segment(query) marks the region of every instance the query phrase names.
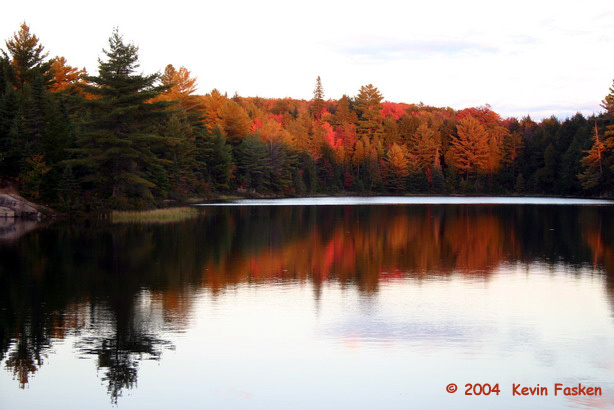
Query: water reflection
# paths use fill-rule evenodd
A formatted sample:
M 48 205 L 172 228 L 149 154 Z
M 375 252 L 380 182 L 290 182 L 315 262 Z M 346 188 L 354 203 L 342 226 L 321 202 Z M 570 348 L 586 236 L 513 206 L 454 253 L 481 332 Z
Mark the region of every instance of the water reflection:
M 610 301 L 614 304 L 614 222 L 611 207 L 466 205 L 388 206 L 268 207 L 205 208 L 199 219 L 170 225 L 112 225 L 101 222 L 60 223 L 35 230 L 14 241 L 0 243 L 0 360 L 22 389 L 48 358 L 55 344 L 71 338 L 77 356 L 94 359 L 112 402 L 137 383 L 139 366 L 142 360 L 159 360 L 167 350 L 175 348 L 171 336 L 189 330 L 195 293 L 205 290 L 214 296 L 242 285 L 278 283 L 310 283 L 320 299 L 325 283 L 335 283 L 344 288 L 355 288 L 367 298 L 377 294 L 382 284 L 408 277 L 420 282 L 460 275 L 469 280 L 487 281 L 500 267 L 542 264 L 553 271 L 563 269 L 579 276 L 587 273 L 603 275 Z M 423 321 L 419 323 L 380 324 L 357 319 L 330 330 L 330 335 L 353 333 L 364 339 L 387 340 L 402 334 L 417 340 L 440 334 L 463 341 L 489 331 L 487 327 L 463 328 L 454 322 Z

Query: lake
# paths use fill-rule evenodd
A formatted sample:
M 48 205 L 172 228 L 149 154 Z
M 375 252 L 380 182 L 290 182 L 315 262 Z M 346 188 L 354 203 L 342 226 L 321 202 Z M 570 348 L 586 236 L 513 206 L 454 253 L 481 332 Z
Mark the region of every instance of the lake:
M 0 239 L 0 408 L 198 408 L 362 408 L 614 408 L 614 209 L 613 202 L 532 198 L 319 198 L 275 201 L 248 201 L 198 206 L 199 216 L 182 222 L 159 224 L 117 224 L 96 220 L 55 222 Z M 600 387 L 602 396 L 555 396 L 555 385 Z M 514 395 L 514 386 L 548 388 L 548 395 Z M 499 394 L 476 394 L 498 385 Z M 481 387 L 465 396 L 468 383 Z M 455 394 L 446 391 L 451 383 L 458 385 Z

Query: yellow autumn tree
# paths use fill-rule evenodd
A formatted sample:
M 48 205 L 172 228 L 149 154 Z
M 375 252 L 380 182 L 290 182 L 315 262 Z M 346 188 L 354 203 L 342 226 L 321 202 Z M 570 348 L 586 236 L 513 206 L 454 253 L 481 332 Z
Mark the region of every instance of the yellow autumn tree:
M 177 101 L 178 104 L 189 113 L 202 113 L 204 108 L 203 98 L 195 94 L 197 90 L 197 79 L 192 77 L 189 70 L 182 66 L 177 71 L 172 64 L 168 64 L 161 78 L 162 83 L 169 87 L 166 91 L 160 94 L 156 99 L 162 101 Z
M 213 89 L 211 92 L 202 97 L 203 109 L 204 121 L 203 119 L 204 124 L 209 131 L 211 131 L 216 127 L 220 125 L 221 116 L 221 112 L 225 105 L 228 99 L 223 95 L 216 89 Z
M 386 186 L 393 191 L 397 192 L 401 192 L 405 189 L 409 168 L 406 151 L 403 147 L 393 143 L 384 158 L 382 173 Z
M 227 138 L 232 143 L 238 143 L 242 138 L 247 136 L 251 133 L 250 129 L 251 121 L 248 115 L 241 105 L 232 100 L 227 100 L 219 112 L 217 124 Z
M 415 155 L 418 167 L 421 171 L 435 166 L 439 167 L 439 155 L 441 151 L 441 137 L 439 131 L 429 126 L 427 122 L 423 121 L 419 126 L 414 135 L 410 138 L 409 142 L 410 152 Z
M 288 146 L 293 146 L 293 139 L 290 133 L 277 121 L 273 119 L 265 119 L 263 122 L 261 127 L 257 130 L 256 134 L 265 142 L 270 145 L 275 142 L 279 143 L 283 143 Z

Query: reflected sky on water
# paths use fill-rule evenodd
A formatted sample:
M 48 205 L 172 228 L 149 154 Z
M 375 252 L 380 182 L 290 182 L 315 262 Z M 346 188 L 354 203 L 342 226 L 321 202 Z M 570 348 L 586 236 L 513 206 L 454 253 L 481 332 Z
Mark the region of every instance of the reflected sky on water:
M 284 206 L 202 207 L 199 218 L 174 224 L 114 224 L 98 221 L 60 222 L 0 240 L 0 408 L 109 408 L 160 408 L 172 405 L 199 408 L 346 408 L 408 408 L 416 405 L 454 408 L 583 407 L 614 407 L 614 214 L 611 206 L 487 205 L 466 204 L 430 205 L 401 205 L 367 206 Z M 603 387 L 601 398 L 553 397 L 553 383 L 579 384 Z M 500 396 L 464 397 L 465 383 L 500 383 Z M 511 397 L 512 383 L 547 386 L 551 392 L 549 397 Z M 460 386 L 454 395 L 444 391 L 449 382 Z

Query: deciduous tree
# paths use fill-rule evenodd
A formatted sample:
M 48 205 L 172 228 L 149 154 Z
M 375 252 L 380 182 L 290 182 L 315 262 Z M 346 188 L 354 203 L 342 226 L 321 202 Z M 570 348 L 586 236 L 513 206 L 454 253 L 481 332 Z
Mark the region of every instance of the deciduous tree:
M 394 142 L 386 154 L 384 161 L 384 166 L 382 171 L 385 183 L 388 188 L 396 192 L 401 192 L 405 189 L 407 177 L 409 172 L 408 165 L 407 155 L 404 149 L 395 143 Z
M 489 152 L 488 139 L 488 132 L 480 123 L 480 122 L 471 116 L 467 116 L 458 124 L 457 135 L 452 138 L 449 149 L 447 153 L 447 162 L 458 170 L 465 174 L 466 181 L 470 174 L 475 174 L 486 170 Z
M 599 135 L 599 131 L 596 122 L 594 128 L 593 144 L 592 148 L 586 152 L 586 156 L 581 160 L 584 170 L 578 177 L 580 179 L 583 189 L 588 190 L 592 190 L 599 186 L 603 178 L 604 167 L 603 165 L 606 148 L 602 139 Z
M 359 113 L 359 117 L 357 127 L 357 133 L 359 138 L 365 136 L 375 143 L 382 138 L 384 129 L 382 116 L 381 114 L 383 97 L 379 90 L 371 84 L 369 84 L 360 88 L 358 96 L 356 98 L 356 109 Z

